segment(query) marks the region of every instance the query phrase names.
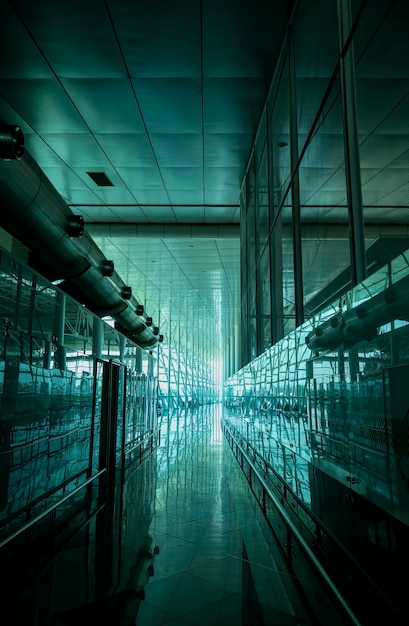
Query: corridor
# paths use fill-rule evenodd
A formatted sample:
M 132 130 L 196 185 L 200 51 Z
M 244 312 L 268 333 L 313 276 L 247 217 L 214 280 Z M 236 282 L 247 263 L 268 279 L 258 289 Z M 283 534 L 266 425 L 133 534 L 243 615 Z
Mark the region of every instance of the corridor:
M 290 576 L 282 572 L 280 553 L 221 430 L 221 406 L 214 405 L 195 409 L 182 409 L 159 418 L 160 436 L 158 448 L 152 447 L 144 457 L 138 450 L 133 461 L 128 461 L 125 473 L 117 472 L 115 488 L 108 490 L 105 502 L 96 494 L 85 502 L 80 498 L 64 512 L 63 506 L 56 520 L 56 531 L 49 532 L 49 518 L 37 529 L 35 539 L 27 533 L 13 541 L 14 556 L 8 562 L 4 552 L 1 567 L 1 601 L 6 622 L 24 626 L 67 626 L 77 624 L 120 626 L 135 624 L 139 626 L 243 624 L 288 625 L 310 623 L 298 598 Z
M 162 429 L 162 444 L 158 452 L 158 472 L 154 514 L 149 531 L 161 550 L 155 558 L 154 576 L 146 587 L 146 600 L 140 604 L 137 625 L 180 624 L 198 626 L 202 624 L 298 624 L 284 582 L 271 553 L 275 551 L 270 534 L 244 478 L 221 432 L 221 409 L 216 406 L 174 414 Z

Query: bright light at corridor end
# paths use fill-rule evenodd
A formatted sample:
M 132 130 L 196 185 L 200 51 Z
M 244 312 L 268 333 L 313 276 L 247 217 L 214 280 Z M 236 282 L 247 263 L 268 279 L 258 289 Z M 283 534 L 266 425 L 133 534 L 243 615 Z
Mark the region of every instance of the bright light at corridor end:
M 213 377 L 217 398 L 220 399 L 224 380 L 224 375 L 223 360 L 213 360 Z

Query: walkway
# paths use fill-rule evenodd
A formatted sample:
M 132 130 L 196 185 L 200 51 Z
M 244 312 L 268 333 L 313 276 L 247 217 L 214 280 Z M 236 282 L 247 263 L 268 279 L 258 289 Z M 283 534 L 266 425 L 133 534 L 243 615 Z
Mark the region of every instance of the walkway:
M 256 626 L 262 624 L 288 625 L 301 623 L 294 615 L 286 588 L 271 554 L 276 550 L 272 536 L 259 511 L 235 460 L 221 433 L 221 410 L 219 406 L 175 414 L 168 424 L 163 424 L 161 447 L 158 454 L 158 468 L 155 510 L 149 533 L 161 550 L 154 560 L 154 574 L 145 590 L 145 600 L 140 605 L 137 620 L 137 626 L 166 624 L 190 626 L 227 624 Z M 286 586 L 291 591 L 291 583 L 287 576 Z
M 0 597 L 3 621 L 21 626 L 132 626 L 180 626 L 262 626 L 290 626 L 309 623 L 294 590 L 291 577 L 282 571 L 280 555 L 274 539 L 221 432 L 221 408 L 212 406 L 194 410 L 180 411 L 162 421 L 160 448 L 146 457 L 138 468 L 139 451 L 134 469 L 128 461 L 125 477 L 118 471 L 116 490 L 110 488 L 106 502 L 91 502 L 86 508 L 79 499 L 77 509 L 57 518 L 57 534 L 49 531 L 49 520 L 37 533 L 36 539 L 29 534 L 17 541 L 17 557 L 0 563 L 1 581 Z

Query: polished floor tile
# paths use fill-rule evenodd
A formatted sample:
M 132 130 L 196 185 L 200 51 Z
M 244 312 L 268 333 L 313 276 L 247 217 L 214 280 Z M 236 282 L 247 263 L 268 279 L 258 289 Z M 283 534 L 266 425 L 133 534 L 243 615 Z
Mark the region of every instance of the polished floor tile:
M 119 471 L 114 486 L 96 513 L 72 520 L 72 539 L 53 555 L 54 535 L 47 534 L 45 544 L 28 540 L 18 559 L 7 562 L 15 569 L 4 569 L 0 597 L 2 604 L 2 622 L 25 626 L 72 626 L 80 623 L 89 626 L 262 626 L 292 626 L 298 622 L 289 591 L 292 581 L 273 556 L 277 554 L 275 540 L 222 433 L 220 406 L 175 412 L 163 418 L 161 444 L 141 465 L 129 466 L 123 476 Z
M 145 598 L 140 606 L 136 622 L 137 626 L 174 625 L 193 626 L 227 624 L 257 626 L 263 624 L 286 625 L 298 623 L 288 596 L 281 574 L 276 566 L 263 533 L 261 515 L 250 489 L 221 433 L 221 412 L 217 407 L 212 410 L 202 409 L 192 416 L 188 412 L 169 416 L 158 457 L 158 472 L 154 515 L 149 530 L 159 549 L 154 562 L 155 573 L 145 588 Z

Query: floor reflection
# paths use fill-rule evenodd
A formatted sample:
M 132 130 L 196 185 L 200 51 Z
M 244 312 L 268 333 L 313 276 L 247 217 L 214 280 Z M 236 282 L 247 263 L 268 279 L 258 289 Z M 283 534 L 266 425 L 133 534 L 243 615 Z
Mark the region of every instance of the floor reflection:
M 163 624 L 279 624 L 310 623 L 293 601 L 291 579 L 279 564 L 277 547 L 229 448 L 222 437 L 221 425 L 222 411 L 220 405 L 179 411 L 161 417 L 160 445 L 140 465 L 128 463 L 125 473 L 117 472 L 116 485 L 109 488 L 105 500 L 94 493 L 65 519 L 57 520 L 58 536 L 43 527 L 38 534 L 22 538 L 1 555 L 1 595 L 4 623 L 35 626 L 89 624 L 153 626 Z

